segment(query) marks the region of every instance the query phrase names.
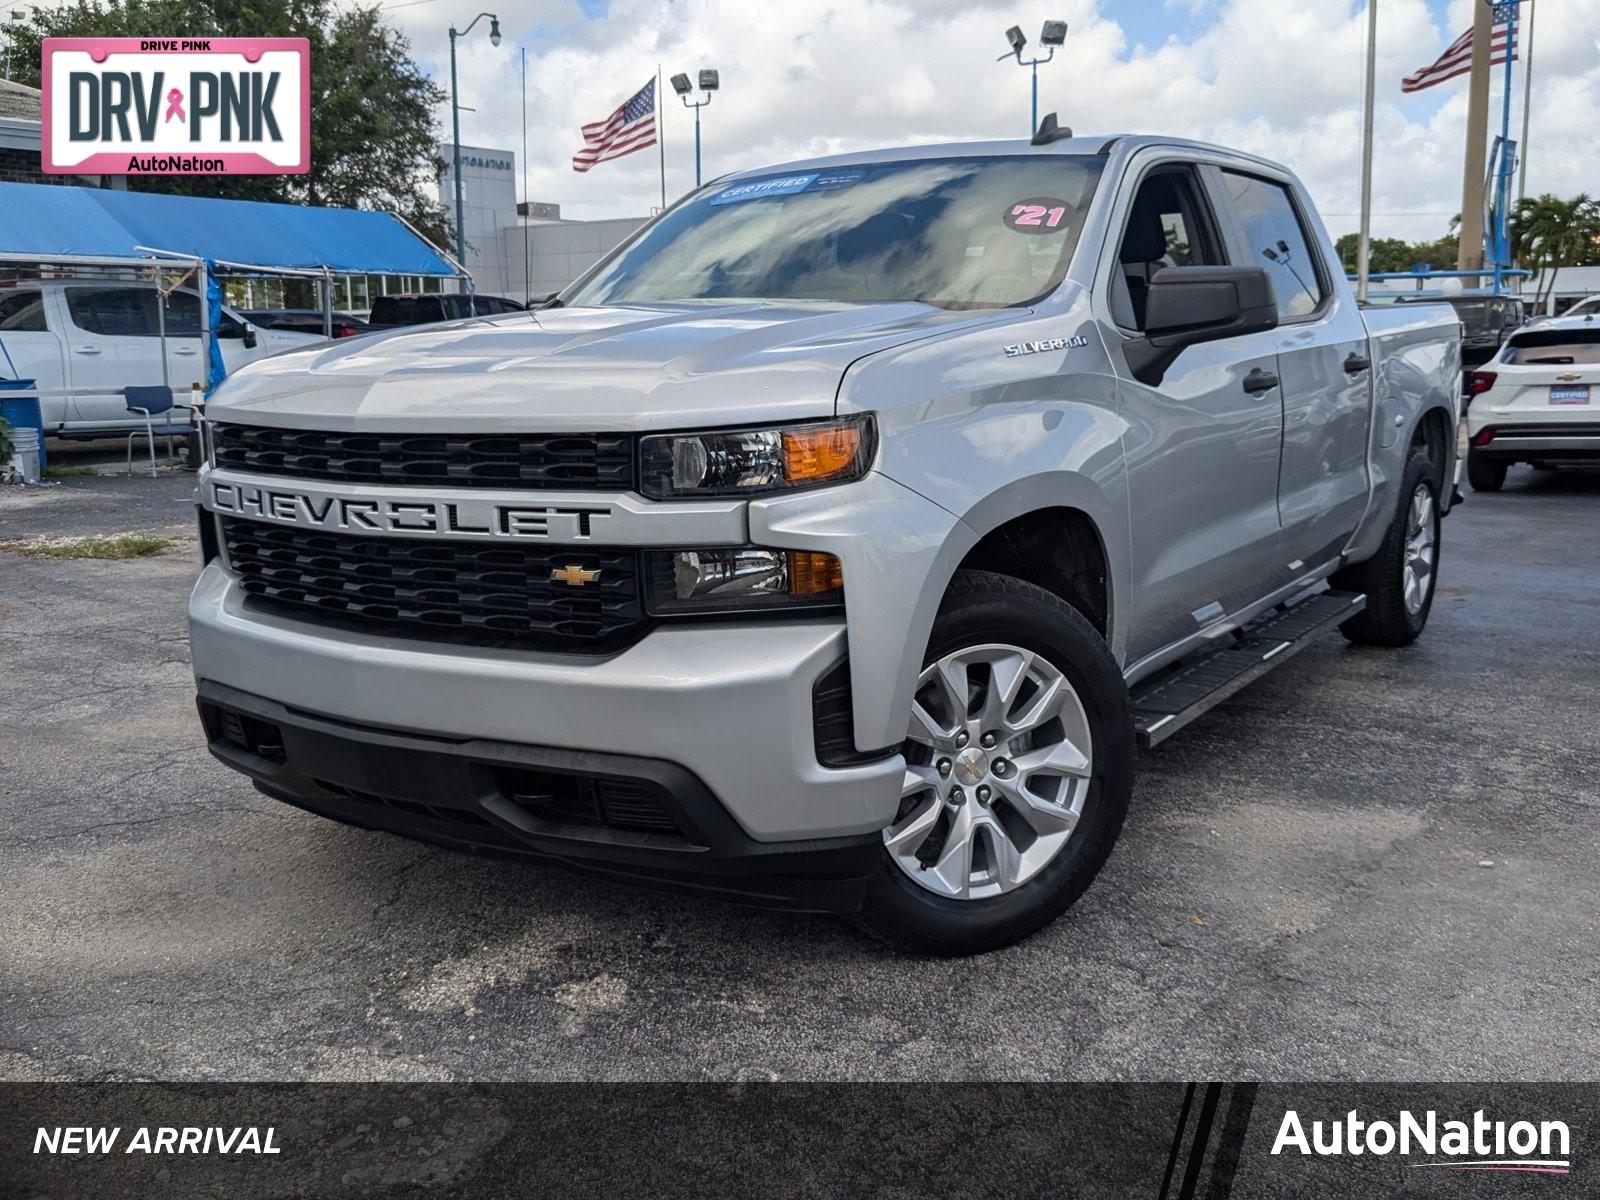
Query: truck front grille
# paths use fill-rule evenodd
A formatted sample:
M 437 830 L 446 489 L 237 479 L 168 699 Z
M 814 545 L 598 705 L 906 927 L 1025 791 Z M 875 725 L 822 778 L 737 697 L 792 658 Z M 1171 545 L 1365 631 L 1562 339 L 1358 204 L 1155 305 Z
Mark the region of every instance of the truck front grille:
M 349 483 L 522 489 L 629 490 L 634 486 L 634 438 L 619 434 L 397 434 L 278 428 L 219 423 L 211 427 L 217 466 L 261 474 Z
M 222 520 L 222 539 L 229 565 L 238 574 L 242 591 L 258 602 L 318 615 L 323 622 L 412 638 L 575 651 L 604 651 L 636 640 L 645 630 L 638 557 L 634 551 L 519 547 L 436 540 L 383 538 L 335 534 L 228 517 Z M 552 579 L 552 573 L 575 565 L 599 577 L 579 588 Z

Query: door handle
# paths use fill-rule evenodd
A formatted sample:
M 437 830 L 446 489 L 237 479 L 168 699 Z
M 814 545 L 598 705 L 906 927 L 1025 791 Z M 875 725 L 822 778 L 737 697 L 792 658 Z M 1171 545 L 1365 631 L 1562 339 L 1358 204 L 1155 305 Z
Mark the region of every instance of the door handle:
M 101 349 L 91 346 L 75 347 L 75 353 L 88 356 L 94 356 L 102 353 Z
M 185 356 L 195 356 L 198 352 L 192 348 L 177 348 L 173 351 L 176 355 Z
M 1276 388 L 1279 384 L 1278 374 L 1254 367 L 1246 376 L 1242 385 L 1246 392 L 1252 394 L 1260 394 Z
M 1369 358 L 1357 352 L 1351 352 L 1342 363 L 1345 373 L 1353 375 L 1369 370 L 1371 365 Z

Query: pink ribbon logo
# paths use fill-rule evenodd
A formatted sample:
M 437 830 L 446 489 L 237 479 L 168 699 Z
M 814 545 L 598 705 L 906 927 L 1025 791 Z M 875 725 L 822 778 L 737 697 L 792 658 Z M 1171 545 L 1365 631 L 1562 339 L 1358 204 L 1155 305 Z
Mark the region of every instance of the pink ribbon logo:
M 183 94 L 180 89 L 174 88 L 167 94 L 169 103 L 163 123 L 169 122 L 175 117 L 181 121 L 187 120 L 182 106 Z

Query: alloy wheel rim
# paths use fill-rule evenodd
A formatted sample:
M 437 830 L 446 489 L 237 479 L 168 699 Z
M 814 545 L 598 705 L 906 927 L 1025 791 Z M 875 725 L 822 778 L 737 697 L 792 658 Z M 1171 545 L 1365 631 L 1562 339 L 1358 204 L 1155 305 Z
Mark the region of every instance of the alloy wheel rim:
M 1414 616 L 1420 612 L 1431 590 L 1435 569 L 1436 541 L 1433 494 L 1426 484 L 1419 484 L 1412 496 L 1407 520 L 1403 574 L 1403 598 L 1408 613 Z
M 886 849 L 897 867 L 922 888 L 950 899 L 979 900 L 1006 894 L 1028 882 L 1061 853 L 1079 822 L 1093 768 L 1090 726 L 1082 702 L 1062 671 L 1042 655 L 1013 645 L 991 643 L 964 648 L 934 661 L 919 675 L 904 752 L 907 764 L 899 813 L 883 834 Z

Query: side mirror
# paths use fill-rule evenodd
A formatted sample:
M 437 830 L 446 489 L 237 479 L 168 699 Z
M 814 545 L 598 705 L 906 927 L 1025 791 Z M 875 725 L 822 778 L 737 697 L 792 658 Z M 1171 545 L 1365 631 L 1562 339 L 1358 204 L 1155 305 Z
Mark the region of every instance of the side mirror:
M 253 349 L 257 347 L 259 339 L 255 328 L 248 323 L 243 326 L 243 331 L 242 336 L 243 344 L 246 349 Z
M 1270 278 L 1263 267 L 1192 266 L 1163 268 L 1152 274 L 1147 289 L 1144 336 L 1124 344 L 1125 354 L 1134 377 L 1148 386 L 1158 386 L 1167 370 L 1184 349 L 1196 344 L 1273 329 L 1278 323 L 1276 302 Z

